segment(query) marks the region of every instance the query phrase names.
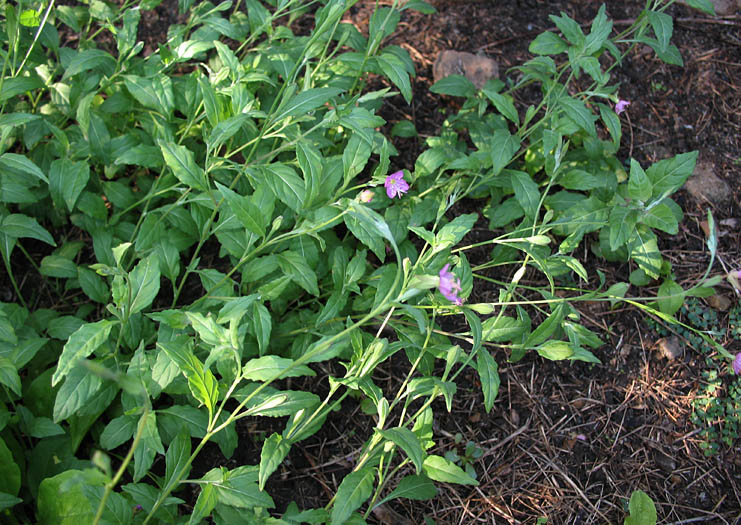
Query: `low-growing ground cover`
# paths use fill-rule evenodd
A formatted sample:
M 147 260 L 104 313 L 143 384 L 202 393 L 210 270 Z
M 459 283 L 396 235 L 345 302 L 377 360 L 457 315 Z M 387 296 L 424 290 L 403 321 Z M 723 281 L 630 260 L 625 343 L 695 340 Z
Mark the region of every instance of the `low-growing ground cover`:
M 95 3 L 94 21 L 70 7 L 55 15 L 63 43 L 83 41 L 55 54 L 50 29 L 39 40 L 62 65 L 23 72 L 23 45 L 5 62 L 14 78 L 6 84 L 4 229 L 8 287 L 5 315 L 6 456 L 9 517 L 54 522 L 64 512 L 84 520 L 99 512 L 103 520 L 167 522 L 212 514 L 223 522 L 265 520 L 264 506 L 288 523 L 359 520 L 358 505 L 369 522 L 461 523 L 485 520 L 618 521 L 633 489 L 643 489 L 657 501 L 662 519 L 734 517 L 733 444 L 711 460 L 698 455 L 702 442 L 687 421 L 701 367 L 691 359 L 657 366 L 646 340 L 652 337 L 637 307 L 609 306 L 623 296 L 663 297 L 653 315 L 672 313 L 681 305 L 679 286 L 704 296 L 713 242 L 720 242 L 719 258 L 733 264 L 739 231 L 723 225 L 718 237 L 693 239 L 684 219 L 686 250 L 673 250 L 659 231 L 678 234 L 680 210 L 667 199 L 693 170 L 695 141 L 662 155 L 634 138 L 652 129 L 640 119 L 641 97 L 621 85 L 619 95 L 632 102 L 621 122 L 613 110 L 618 98 L 599 69 L 630 48 L 610 49 L 604 39 L 632 26 L 642 5 L 614 25 L 594 4 L 572 13 L 584 32 L 564 15 L 556 20 L 529 15 L 522 49 L 545 29 L 553 30 L 530 47 L 539 58 L 478 94 L 463 79 L 452 78 L 428 90 L 420 49 L 443 23 L 454 28 L 438 35 L 481 35 L 453 30 L 462 15 L 484 24 L 498 6 L 439 4 L 437 16 L 385 6 L 369 19 L 369 6 L 279 4 L 265 8 L 254 2 L 234 14 L 232 5 L 158 5 L 160 19 Z M 667 59 L 670 22 L 658 12 L 641 27 Z M 44 16 L 43 5 L 36 18 L 19 9 L 20 43 L 30 43 Z M 648 60 L 660 71 L 654 52 L 637 46 L 622 61 Z M 728 376 L 729 357 L 710 346 L 718 371 Z M 736 148 L 721 150 L 732 162 L 740 157 L 733 136 L 718 134 Z M 107 18 L 114 22 L 115 38 L 102 29 Z M 524 74 L 530 85 L 508 94 Z M 385 100 L 387 85 L 405 96 Z M 720 209 L 715 220 L 733 217 L 733 209 Z M 565 62 L 583 68 L 578 80 Z M 200 449 L 190 470 L 185 456 Z M 500 13 L 526 14 L 504 5 Z M 520 67 L 531 55 L 507 63 Z M 501 21 L 486 27 L 516 28 Z

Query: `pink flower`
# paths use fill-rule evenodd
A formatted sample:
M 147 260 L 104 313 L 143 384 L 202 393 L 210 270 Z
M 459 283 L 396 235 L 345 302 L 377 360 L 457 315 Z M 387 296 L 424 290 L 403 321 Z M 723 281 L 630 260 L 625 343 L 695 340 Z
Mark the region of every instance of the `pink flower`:
M 626 100 L 618 100 L 618 101 L 615 105 L 615 110 L 616 114 L 620 114 L 627 109 L 631 102 Z
M 392 199 L 397 196 L 401 197 L 403 194 L 408 192 L 409 188 L 409 184 L 403 179 L 403 171 L 398 171 L 387 176 L 385 180 L 384 184 L 388 197 Z
M 736 355 L 733 362 L 733 368 L 734 372 L 738 375 L 741 374 L 741 352 L 740 352 L 736 354 Z
M 372 190 L 368 189 L 361 191 L 358 197 L 359 201 L 363 203 L 369 203 L 373 200 L 374 194 Z
M 457 305 L 462 305 L 462 300 L 458 297 L 457 293 L 461 291 L 460 280 L 453 275 L 449 270 L 451 264 L 447 264 L 439 271 L 439 290 L 444 297 Z

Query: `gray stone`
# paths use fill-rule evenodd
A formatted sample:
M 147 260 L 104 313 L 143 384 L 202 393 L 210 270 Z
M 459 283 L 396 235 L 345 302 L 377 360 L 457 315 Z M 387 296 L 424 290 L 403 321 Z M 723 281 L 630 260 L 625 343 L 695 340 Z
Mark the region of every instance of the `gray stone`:
M 688 191 L 700 202 L 715 205 L 725 204 L 729 201 L 733 194 L 728 184 L 714 173 L 715 166 L 708 162 L 698 162 L 692 175 L 685 184 L 684 188 Z
M 445 50 L 439 54 L 433 66 L 433 76 L 435 82 L 454 74 L 462 75 L 469 79 L 476 87 L 477 89 L 481 89 L 489 79 L 498 77 L 498 66 L 497 62 L 490 58 L 465 52 L 460 52 L 449 50 Z
M 657 344 L 662 356 L 670 361 L 680 358 L 684 355 L 684 347 L 677 336 L 671 336 L 658 340 Z

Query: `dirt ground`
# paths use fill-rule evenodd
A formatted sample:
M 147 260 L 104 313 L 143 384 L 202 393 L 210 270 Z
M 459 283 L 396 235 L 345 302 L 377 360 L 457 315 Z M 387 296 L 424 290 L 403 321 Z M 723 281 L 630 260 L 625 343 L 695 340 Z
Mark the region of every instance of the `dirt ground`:
M 543 516 L 549 524 L 622 523 L 630 492 L 641 488 L 656 501 L 660 523 L 741 523 L 741 449 L 738 441 L 712 458 L 705 457 L 690 417 L 692 399 L 699 392 L 701 359 L 689 347 L 684 357 L 670 361 L 659 356 L 655 334 L 636 309 L 591 305 L 583 307 L 583 320 L 610 342 L 595 352 L 604 365 L 553 363 L 531 356 L 512 366 L 503 354 L 497 355 L 502 381 L 499 397 L 490 415 L 485 413 L 474 374 L 469 375 L 470 390 L 460 387 L 451 413 L 437 405 L 436 454 L 456 448 L 460 455 L 469 439 L 484 452 L 475 464 L 480 487 L 440 486 L 438 497 L 430 501 L 397 500 L 373 512 L 371 524 L 424 524 L 428 518 L 438 524 L 533 523 Z M 701 159 L 729 186 L 723 198 L 710 200 L 681 191 L 676 197 L 686 214 L 679 236 L 662 238 L 662 251 L 673 264 L 679 283 L 691 283 L 700 277 L 708 260 L 700 224 L 710 207 L 718 221 L 726 220 L 713 275 L 741 264 L 741 229 L 731 220 L 741 217 L 741 15 L 713 18 L 680 5 L 668 10 L 675 18 L 675 42 L 684 58 L 685 67 L 666 66 L 644 47 L 637 47 L 613 76 L 620 84 L 620 97 L 632 101 L 623 121 L 622 158 L 632 156 L 644 164 L 697 148 Z M 436 1 L 437 15 L 424 15 L 406 10 L 392 43 L 406 48 L 415 63 L 414 99 L 410 107 L 399 97 L 392 98 L 381 114 L 392 124 L 400 119 L 412 119 L 421 138 L 395 139 L 400 156 L 393 161 L 398 168 L 410 167 L 423 148 L 423 138 L 438 132 L 447 112 L 455 110 L 457 101 L 430 93 L 433 61 L 445 49 L 484 54 L 498 61 L 502 77 L 529 58 L 527 44 L 539 33 L 554 26 L 547 16 L 564 11 L 582 24 L 590 23 L 602 2 L 587 0 Z M 356 403 L 348 402 L 330 418 L 322 431 L 293 449 L 281 470 L 272 477 L 268 488 L 280 507 L 294 500 L 302 509 L 326 505 L 370 431 L 368 418 L 360 415 Z M 259 462 L 259 438 L 280 429 L 280 422 L 262 420 L 241 425 L 239 452 L 228 464 Z M 153 16 L 143 17 L 139 36 L 153 46 L 177 17 L 173 2 L 164 2 Z M 621 30 L 641 11 L 643 1 L 608 2 L 608 14 Z M 597 261 L 593 256 L 585 259 L 592 276 L 598 268 L 608 276 L 608 282 L 627 281 L 630 267 Z M 346 18 L 365 32 L 374 1 L 360 0 Z M 391 388 L 401 380 L 391 365 L 375 380 Z M 722 340 L 731 352 L 741 350 L 738 341 Z M 521 110 L 531 101 L 518 98 Z M 221 461 L 216 453 L 203 459 Z

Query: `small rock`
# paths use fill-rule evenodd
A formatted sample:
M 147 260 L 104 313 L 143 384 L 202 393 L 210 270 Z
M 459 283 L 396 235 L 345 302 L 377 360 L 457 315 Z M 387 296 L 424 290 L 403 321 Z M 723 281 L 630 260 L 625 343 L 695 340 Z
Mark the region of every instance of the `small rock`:
M 729 310 L 731 306 L 731 299 L 724 295 L 720 294 L 716 294 L 706 298 L 706 301 L 709 306 L 715 310 L 724 312 Z
M 671 336 L 658 340 L 657 344 L 662 356 L 671 361 L 680 358 L 684 355 L 684 347 L 677 336 Z
M 456 74 L 465 76 L 475 85 L 477 89 L 481 89 L 489 79 L 498 77 L 498 65 L 496 61 L 485 56 L 477 55 L 465 52 L 460 52 L 449 50 L 445 50 L 439 54 L 433 66 L 433 71 L 434 81 L 436 82 L 448 76 Z
M 687 181 L 684 186 L 698 201 L 706 201 L 713 205 L 726 203 L 732 197 L 733 193 L 728 184 L 717 176 L 714 172 L 715 166 L 708 162 L 699 162 L 696 166 L 693 174 Z
M 741 0 L 710 0 L 713 5 L 716 15 L 721 16 L 734 14 L 736 11 L 741 10 Z M 679 0 L 679 3 L 683 4 L 688 5 L 686 0 Z

